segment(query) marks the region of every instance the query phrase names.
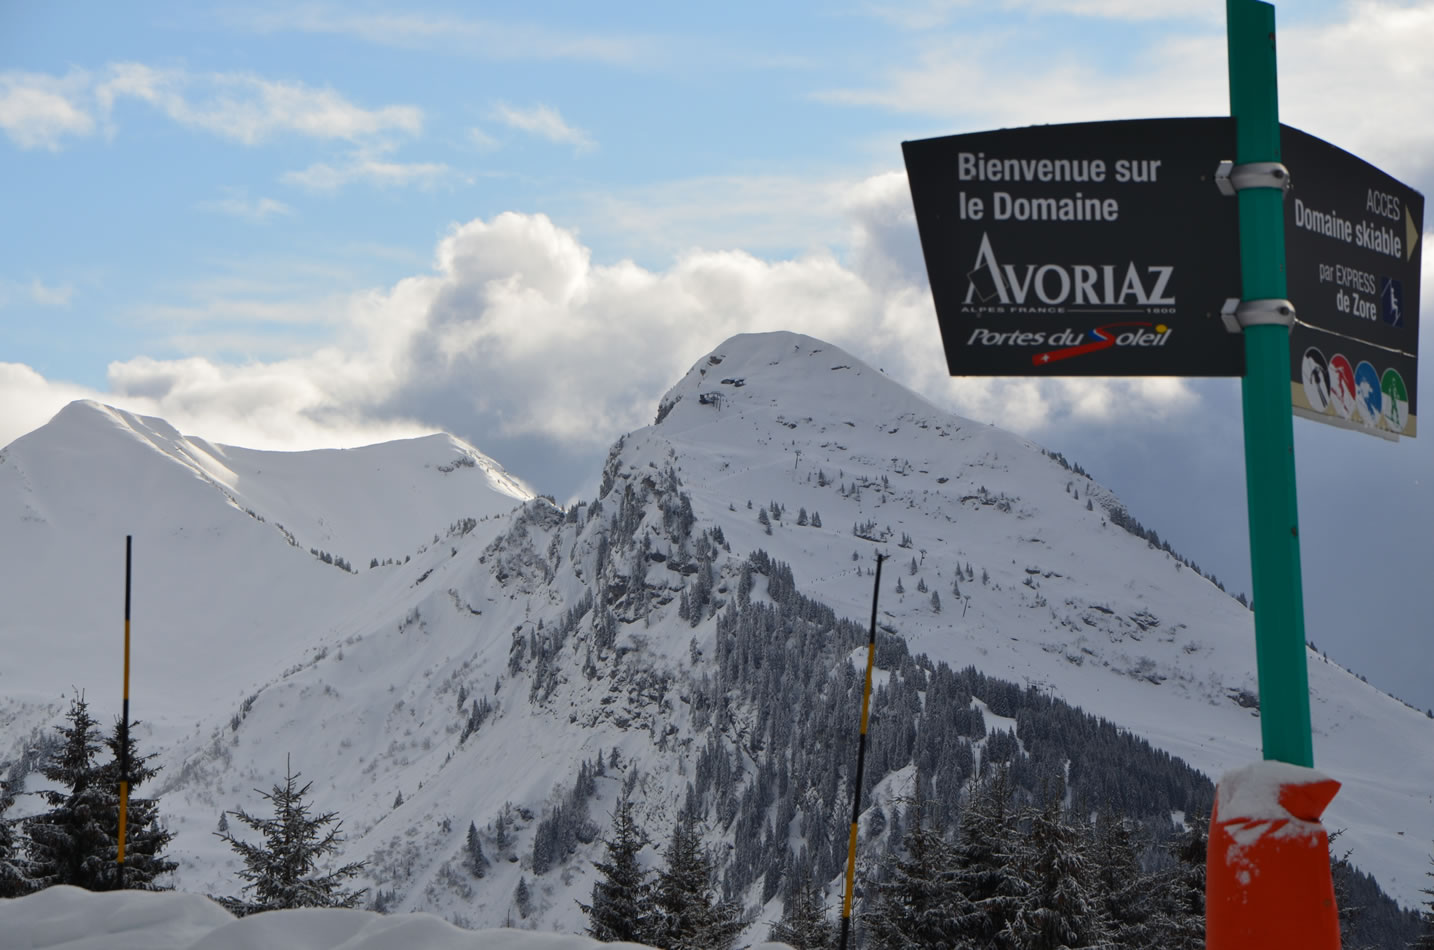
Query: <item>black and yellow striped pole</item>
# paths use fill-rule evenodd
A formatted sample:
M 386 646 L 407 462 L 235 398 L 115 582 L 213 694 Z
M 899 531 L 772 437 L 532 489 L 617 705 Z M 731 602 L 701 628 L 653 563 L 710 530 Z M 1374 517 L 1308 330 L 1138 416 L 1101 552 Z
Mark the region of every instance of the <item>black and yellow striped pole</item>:
M 860 732 L 857 763 L 853 794 L 853 809 L 849 835 L 849 843 L 840 942 L 840 950 L 846 950 L 849 936 L 854 887 L 856 854 L 869 713 L 870 696 L 873 674 L 881 567 L 885 556 L 878 553 L 877 559 L 867 658 L 860 723 Z
M 120 725 L 119 800 L 118 828 L 117 871 L 119 889 L 125 889 L 125 853 L 130 769 L 128 728 L 130 719 L 129 701 L 131 592 L 132 536 L 126 535 L 124 617 L 124 640 L 122 717 Z

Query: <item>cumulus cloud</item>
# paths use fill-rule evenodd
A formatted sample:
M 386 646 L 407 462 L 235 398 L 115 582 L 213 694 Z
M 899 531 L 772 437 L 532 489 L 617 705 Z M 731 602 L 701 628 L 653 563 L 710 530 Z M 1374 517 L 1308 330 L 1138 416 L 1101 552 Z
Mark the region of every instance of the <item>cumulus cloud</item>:
M 42 425 L 67 403 L 77 399 L 104 399 L 103 395 L 88 388 L 59 381 L 48 380 L 31 368 L 23 364 L 0 362 L 0 419 L 0 447 L 7 445 L 16 438 Z

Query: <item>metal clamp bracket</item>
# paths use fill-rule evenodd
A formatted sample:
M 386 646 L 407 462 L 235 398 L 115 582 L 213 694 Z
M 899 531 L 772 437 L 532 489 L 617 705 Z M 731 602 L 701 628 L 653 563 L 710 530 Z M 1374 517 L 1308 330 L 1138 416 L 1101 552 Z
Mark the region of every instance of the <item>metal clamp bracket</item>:
M 1233 197 L 1239 191 L 1249 188 L 1273 188 L 1287 193 L 1291 186 L 1291 179 L 1289 171 L 1281 162 L 1259 162 L 1237 165 L 1227 160 L 1220 163 L 1215 174 L 1215 183 L 1224 196 Z
M 1292 328 L 1295 320 L 1296 312 L 1293 304 L 1289 300 L 1269 298 L 1242 301 L 1238 298 L 1227 298 L 1221 310 L 1221 317 L 1228 332 L 1239 333 L 1246 327 L 1261 325 L 1281 325 Z

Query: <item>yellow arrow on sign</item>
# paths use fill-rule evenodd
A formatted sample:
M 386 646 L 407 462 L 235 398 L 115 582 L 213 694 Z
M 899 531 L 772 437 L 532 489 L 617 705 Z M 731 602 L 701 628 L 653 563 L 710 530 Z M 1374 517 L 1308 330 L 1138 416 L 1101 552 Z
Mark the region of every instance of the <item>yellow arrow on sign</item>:
M 1412 260 L 1412 256 L 1414 252 L 1415 246 L 1420 236 L 1419 233 L 1406 204 L 1405 208 L 1406 226 L 1406 244 L 1408 248 L 1406 255 L 1406 260 Z

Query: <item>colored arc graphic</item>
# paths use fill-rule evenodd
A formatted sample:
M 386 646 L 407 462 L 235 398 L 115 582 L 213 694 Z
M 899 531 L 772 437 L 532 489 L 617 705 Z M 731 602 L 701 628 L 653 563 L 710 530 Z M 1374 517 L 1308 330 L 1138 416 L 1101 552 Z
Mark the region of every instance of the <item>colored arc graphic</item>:
M 1113 330 L 1122 327 L 1148 327 L 1152 324 L 1146 322 L 1124 322 L 1099 326 L 1088 331 L 1093 341 L 1035 354 L 1032 358 L 1034 365 L 1042 366 L 1058 360 L 1066 359 L 1109 348 L 1115 344 L 1118 335 Z

